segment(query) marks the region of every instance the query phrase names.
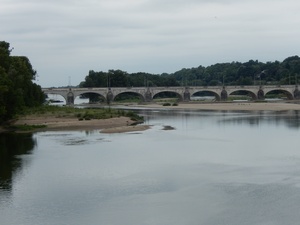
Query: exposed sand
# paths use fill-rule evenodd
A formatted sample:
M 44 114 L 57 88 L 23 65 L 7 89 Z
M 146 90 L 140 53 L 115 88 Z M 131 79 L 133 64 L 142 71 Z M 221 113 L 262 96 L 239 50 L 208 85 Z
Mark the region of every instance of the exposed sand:
M 38 130 L 95 130 L 99 129 L 103 133 L 117 133 L 126 132 L 141 131 L 151 128 L 147 125 L 139 125 L 131 126 L 135 122 L 126 117 L 113 118 L 109 119 L 95 120 L 86 120 L 80 121 L 76 118 L 60 117 L 59 118 L 48 116 L 27 116 L 16 121 L 14 124 L 19 125 L 46 125 L 47 127 Z M 142 107 L 154 109 L 174 109 L 205 110 L 228 111 L 277 111 L 300 110 L 300 106 L 299 101 L 288 102 L 263 102 L 259 103 L 251 102 L 219 103 L 196 103 L 192 102 L 186 103 L 181 103 L 177 106 L 162 106 L 162 104 L 155 104 L 155 103 L 140 105 L 130 105 L 131 108 L 138 107 Z M 0 132 L 4 130 L 0 126 Z
M 137 131 L 141 131 L 145 130 L 149 128 L 149 126 L 141 125 L 132 125 L 136 122 L 126 117 L 120 117 L 116 118 L 106 119 L 96 120 L 98 119 L 90 120 L 83 120 L 81 121 L 76 118 L 61 117 L 41 116 L 27 116 L 22 118 L 21 118 L 14 123 L 16 125 L 45 125 L 48 127 L 39 129 L 40 130 L 70 130 L 95 130 L 99 129 L 104 133 L 115 133 Z
M 281 111 L 296 110 L 300 110 L 300 104 L 297 100 L 292 102 L 235 102 L 227 103 L 225 102 L 221 103 L 215 102 L 217 103 L 199 103 L 195 102 L 181 103 L 180 102 L 178 106 L 162 106 L 162 104 L 151 104 L 153 103 L 142 105 L 136 105 L 136 107 L 156 108 L 171 109 L 179 109 L 202 110 L 206 110 L 229 111 Z
M 151 127 L 148 125 L 138 125 L 134 126 L 124 126 L 109 128 L 103 129 L 99 132 L 104 133 L 123 133 L 127 132 L 142 131 L 149 129 Z

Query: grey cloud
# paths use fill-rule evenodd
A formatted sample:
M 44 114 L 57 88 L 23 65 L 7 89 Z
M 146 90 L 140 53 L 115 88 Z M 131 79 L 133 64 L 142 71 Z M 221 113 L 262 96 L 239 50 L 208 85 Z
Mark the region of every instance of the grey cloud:
M 0 20 L 2 24 L 0 36 L 15 48 L 14 53 L 28 56 L 40 75 L 41 86 L 54 86 L 59 85 L 59 79 L 48 79 L 55 74 L 60 78 L 64 76 L 66 81 L 71 73 L 73 83 L 82 81 L 89 69 L 99 70 L 116 69 L 122 69 L 131 72 L 140 71 L 160 73 L 165 72 L 172 72 L 183 67 L 206 65 L 226 61 L 240 61 L 252 59 L 265 60 L 280 60 L 290 55 L 296 55 L 300 50 L 298 38 L 300 33 L 297 28 L 300 20 L 298 14 L 300 3 L 295 0 L 280 1 L 262 0 L 243 1 L 231 0 L 199 0 L 168 0 L 164 1 L 152 0 L 100 0 L 74 1 L 68 0 L 50 1 L 29 0 L 25 2 L 20 0 L 4 1 L 0 9 Z M 56 62 L 57 66 L 48 66 Z

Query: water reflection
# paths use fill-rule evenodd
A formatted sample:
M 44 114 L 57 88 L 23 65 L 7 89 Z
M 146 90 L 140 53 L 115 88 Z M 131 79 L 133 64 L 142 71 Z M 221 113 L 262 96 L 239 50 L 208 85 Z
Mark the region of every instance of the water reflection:
M 239 125 L 244 124 L 248 124 L 252 126 L 258 126 L 262 124 L 262 123 L 271 124 L 276 124 L 276 126 L 280 126 L 283 125 L 289 127 L 287 128 L 295 129 L 299 129 L 300 125 L 300 116 L 299 111 L 293 111 L 271 112 L 267 112 L 261 111 L 263 112 L 251 113 L 252 114 L 246 113 L 242 113 L 238 115 L 233 115 L 229 117 L 227 115 L 229 114 L 225 113 L 224 114 L 224 119 L 220 121 L 220 123 L 235 124 Z
M 221 111 L 217 112 L 207 111 L 183 110 L 161 110 L 139 109 L 136 111 L 141 115 L 145 116 L 145 123 L 152 125 L 161 125 L 160 129 L 170 126 L 167 121 L 173 122 L 175 118 L 181 121 L 180 127 L 190 127 L 194 124 L 209 123 L 213 120 L 221 125 L 248 125 L 257 127 L 263 124 L 272 124 L 278 126 L 285 126 L 291 129 L 299 129 L 300 125 L 300 115 L 299 111 L 268 112 L 264 111 L 254 113 L 252 112 L 235 112 Z M 19 156 L 27 154 L 31 154 L 36 144 L 36 141 L 31 134 L 11 134 L 5 133 L 0 135 L 0 189 L 11 190 L 13 176 L 22 168 L 24 163 L 27 163 Z M 52 133 L 43 135 L 51 137 L 64 145 L 69 146 L 83 145 L 91 144 L 91 141 L 87 137 L 99 131 L 84 131 L 86 135 L 83 137 L 79 137 L 67 136 L 70 134 L 64 134 Z M 109 142 L 111 141 L 100 137 L 95 141 L 100 142 Z M 171 129 L 177 129 L 176 124 Z
M 40 132 L 26 138 L 8 136 L 10 148 L 6 143 L 8 139 L 1 139 L 1 145 L 10 150 L 5 151 L 1 149 L 1 163 L 0 216 L 2 224 L 18 225 L 45 224 L 79 225 L 83 224 L 140 225 L 196 225 L 200 224 L 211 225 L 221 224 L 240 225 L 282 224 L 289 225 L 299 224 L 300 216 L 297 210 L 300 206 L 300 153 L 297 149 L 299 145 L 299 118 L 297 112 L 229 112 L 162 110 L 142 110 L 138 113 L 145 115 L 146 123 L 153 126 L 139 135 L 125 134 L 103 134 L 98 132 L 72 131 Z M 7 191 L 11 195 L 6 194 L 2 184 L 6 181 L 13 182 L 13 191 Z M 162 130 L 167 125 L 176 129 L 167 131 Z M 11 156 L 7 157 L 7 152 L 12 152 Z M 2 171 L 8 171 L 9 175 L 5 175 Z M 16 145 L 21 145 L 18 151 Z
M 32 138 L 32 134 L 21 134 L 9 133 L 0 134 L 0 189 L 11 190 L 12 186 L 12 182 L 14 175 L 20 171 L 24 165 L 24 163 L 28 163 L 28 160 L 24 161 L 21 157 L 17 157 L 26 154 L 31 154 L 36 144 L 36 140 Z
M 164 121 L 169 119 L 173 120 L 174 118 L 179 119 L 183 122 L 191 119 L 194 120 L 198 120 L 198 121 L 207 119 L 212 120 L 214 117 L 218 122 L 220 124 L 230 124 L 243 125 L 258 126 L 262 124 L 276 124 L 277 127 L 283 125 L 289 128 L 294 129 L 300 129 L 300 111 L 280 111 L 276 112 L 270 111 L 258 111 L 254 112 L 236 111 L 225 111 L 195 110 L 173 110 L 165 109 L 161 110 L 141 109 L 135 109 L 138 113 L 146 117 L 146 123 L 152 123 L 149 121 L 155 120 L 159 117 L 164 119 Z

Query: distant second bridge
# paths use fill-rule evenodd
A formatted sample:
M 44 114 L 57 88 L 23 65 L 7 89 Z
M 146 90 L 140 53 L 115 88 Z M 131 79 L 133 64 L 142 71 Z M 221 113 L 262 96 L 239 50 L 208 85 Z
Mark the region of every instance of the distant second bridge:
M 155 96 L 161 93 L 167 92 L 171 93 L 175 93 L 178 97 L 179 101 L 190 101 L 192 96 L 196 95 L 203 92 L 210 93 L 215 96 L 216 101 L 226 101 L 229 95 L 233 94 L 235 92 L 241 91 L 246 92 L 254 100 L 263 100 L 266 94 L 274 91 L 278 91 L 284 94 L 289 100 L 296 99 L 300 99 L 300 92 L 297 85 L 275 85 L 257 86 L 253 86 L 195 86 L 185 87 L 181 86 L 175 87 L 122 87 L 100 88 L 44 88 L 42 89 L 45 94 L 52 94 L 61 95 L 65 100 L 67 105 L 73 105 L 76 97 L 89 93 L 93 93 L 101 96 L 105 101 L 109 102 L 113 102 L 118 95 L 125 93 L 132 93 L 138 95 L 142 101 L 147 102 L 151 102 Z

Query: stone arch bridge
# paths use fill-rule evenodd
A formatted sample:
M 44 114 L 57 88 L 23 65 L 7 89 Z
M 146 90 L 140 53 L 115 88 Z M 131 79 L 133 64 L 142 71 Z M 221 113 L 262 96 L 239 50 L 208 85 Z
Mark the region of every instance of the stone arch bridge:
M 92 93 L 97 94 L 101 96 L 107 101 L 112 102 L 119 95 L 123 93 L 133 93 L 138 95 L 143 101 L 147 102 L 151 102 L 155 96 L 160 93 L 167 92 L 175 93 L 178 97 L 180 101 L 190 101 L 190 97 L 197 93 L 206 92 L 212 93 L 216 98 L 217 101 L 226 101 L 228 96 L 233 93 L 238 91 L 242 91 L 247 92 L 247 94 L 251 96 L 253 100 L 264 99 L 266 94 L 272 91 L 279 91 L 285 94 L 288 99 L 300 99 L 300 92 L 297 85 L 268 85 L 264 86 L 200 86 L 182 87 L 184 86 L 176 87 L 122 87 L 100 88 L 41 88 L 45 94 L 55 94 L 63 96 L 65 100 L 67 105 L 73 105 L 75 98 L 83 94 Z

